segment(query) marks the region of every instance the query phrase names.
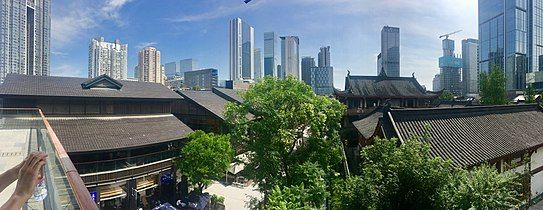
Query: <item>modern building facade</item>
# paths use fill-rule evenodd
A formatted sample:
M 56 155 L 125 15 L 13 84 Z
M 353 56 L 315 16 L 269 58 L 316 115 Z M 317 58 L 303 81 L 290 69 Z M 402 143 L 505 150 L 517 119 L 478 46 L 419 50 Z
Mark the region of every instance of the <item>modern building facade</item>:
M 441 88 L 449 91 L 455 95 L 460 96 L 462 93 L 460 70 L 463 64 L 462 59 L 455 56 L 454 52 L 455 48 L 455 44 L 453 40 L 447 38 L 442 41 L 443 56 L 439 58 L 439 63 L 441 79 Z
M 179 61 L 179 70 L 180 70 L 179 74 L 182 75 L 185 73 L 183 72 L 193 71 L 199 69 L 198 60 L 190 58 L 186 59 L 184 59 Z
M 165 64 L 164 65 L 165 71 L 165 75 L 168 77 L 179 76 L 180 74 L 180 66 L 178 62 L 170 62 Z
M 205 69 L 186 72 L 184 74 L 184 85 L 188 88 L 196 88 L 196 87 L 201 89 L 210 90 L 214 87 L 218 87 L 218 70 L 216 69 L 208 68 L 210 69 Z
M 440 91 L 442 89 L 441 86 L 441 76 L 440 74 L 436 74 L 433 79 L 432 82 L 432 90 L 435 91 Z
M 254 79 L 254 28 L 239 18 L 236 18 L 230 21 L 229 39 L 230 59 L 230 80 L 250 80 Z
M 7 74 L 11 73 L 46 76 L 50 74 L 50 50 L 51 8 L 51 0 L 35 0 L 31 1 L 15 0 L 2 0 L 0 3 L 0 82 L 4 79 Z
M 311 84 L 312 88 L 317 95 L 331 95 L 334 93 L 333 78 L 333 67 L 329 66 L 325 66 L 321 67 L 317 67 L 311 67 Z
M 274 32 L 267 32 L 265 33 L 264 34 L 264 76 L 270 76 L 277 77 L 277 73 L 276 66 L 278 64 L 277 57 L 277 51 L 276 46 L 277 46 L 276 42 L 277 38 Z
M 378 66 L 378 72 L 380 72 L 382 67 L 388 76 L 393 77 L 400 77 L 400 29 L 396 27 L 384 26 L 381 32 L 381 51 L 380 55 L 381 61 L 378 56 L 378 62 L 380 62 L 381 67 L 379 69 L 379 63 Z
M 284 78 L 288 76 L 292 76 L 297 79 L 300 79 L 300 63 L 299 58 L 300 60 L 299 53 L 299 38 L 296 36 L 285 36 L 281 38 L 281 71 L 282 75 L 279 75 L 280 78 Z
M 138 61 L 139 81 L 144 82 L 152 82 L 164 84 L 164 80 L 163 69 L 161 64 L 160 53 L 156 48 L 152 47 L 144 47 L 138 54 Z
M 262 64 L 263 66 L 262 57 L 262 53 L 260 48 L 255 48 L 254 53 L 254 80 L 258 80 L 262 78 L 263 78 L 263 69 Z
M 462 92 L 464 96 L 468 94 L 474 94 L 478 93 L 478 63 L 477 59 L 478 53 L 478 40 L 474 39 L 466 39 L 462 41 L 462 63 L 463 61 L 462 70 Z
M 318 54 L 318 67 L 327 67 L 331 66 L 330 53 L 330 46 L 320 47 L 320 51 Z
M 89 47 L 89 58 L 88 73 L 88 77 L 91 78 L 97 77 L 101 75 L 107 75 L 112 78 L 117 79 L 127 79 L 127 66 L 128 44 L 122 44 L 119 39 L 112 43 L 105 41 L 103 37 L 99 37 L 91 40 Z
M 302 57 L 301 64 L 301 76 L 302 81 L 311 86 L 312 84 L 312 68 L 316 66 L 315 64 L 315 60 L 313 57 L 305 56 L 306 57 Z
M 526 88 L 526 73 L 533 73 L 543 70 L 540 59 L 543 54 L 543 32 L 541 28 L 543 24 L 540 20 L 543 14 L 542 7 L 543 2 L 540 0 L 505 0 L 501 1 L 489 0 L 478 0 L 479 49 L 479 72 L 489 72 L 494 64 L 504 71 L 506 78 L 506 90 L 518 90 Z

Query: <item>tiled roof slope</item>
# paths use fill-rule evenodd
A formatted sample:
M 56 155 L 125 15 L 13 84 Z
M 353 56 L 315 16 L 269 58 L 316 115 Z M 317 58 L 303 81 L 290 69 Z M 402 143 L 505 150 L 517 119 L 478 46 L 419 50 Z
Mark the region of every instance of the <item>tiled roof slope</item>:
M 67 152 L 87 152 L 107 150 L 124 149 L 172 141 L 185 138 L 192 130 L 187 126 L 171 114 L 160 114 L 158 115 L 113 116 L 104 116 L 90 117 L 86 116 L 74 117 L 47 117 L 54 131 Z
M 177 92 L 186 99 L 187 99 L 199 105 L 205 109 L 209 111 L 218 117 L 224 120 L 225 106 L 228 101 L 216 94 L 211 91 L 200 91 L 184 90 Z
M 238 90 L 223 88 L 216 88 L 216 87 L 212 89 L 212 92 L 224 98 L 229 101 L 241 103 L 243 103 L 243 98 L 242 98 L 238 95 L 244 90 Z
M 538 105 L 514 105 L 510 106 L 489 106 L 454 108 L 403 109 L 389 111 L 392 117 L 392 123 L 399 135 L 404 140 L 416 135 L 423 136 L 426 124 L 430 126 L 429 134 L 431 135 L 429 142 L 431 155 L 441 157 L 445 159 L 451 159 L 457 166 L 471 166 L 529 149 L 543 146 L 543 112 Z
M 339 92 L 339 94 L 356 96 L 370 98 L 434 98 L 439 96 L 436 93 L 426 92 L 414 77 L 398 77 L 376 76 L 352 76 L 348 75 L 346 78 L 345 87 L 345 91 Z
M 183 98 L 162 84 L 146 82 L 124 81 L 116 81 L 122 84 L 121 90 L 89 89 L 84 89 L 82 86 L 83 83 L 88 82 L 88 78 L 61 77 L 49 76 L 36 76 L 16 74 L 9 74 L 5 79 L 3 84 L 0 85 L 0 95 L 27 96 L 42 96 L 65 97 L 118 98 L 153 99 L 181 99 Z

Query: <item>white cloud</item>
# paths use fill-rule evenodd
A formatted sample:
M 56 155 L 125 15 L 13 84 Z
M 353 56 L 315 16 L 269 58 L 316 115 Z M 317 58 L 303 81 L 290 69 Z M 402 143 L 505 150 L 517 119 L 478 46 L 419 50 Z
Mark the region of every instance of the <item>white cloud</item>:
M 59 64 L 61 65 L 56 65 L 52 66 L 52 70 L 51 72 L 52 76 L 56 76 L 73 77 L 86 77 L 86 67 L 79 66 L 75 66 L 71 64 Z
M 117 25 L 122 26 L 127 23 L 121 19 L 120 13 L 119 13 L 123 6 L 132 1 L 133 0 L 107 0 L 105 1 L 94 1 L 90 2 L 80 1 L 71 1 L 68 3 L 63 5 L 55 11 L 53 13 L 51 22 L 52 28 L 52 39 L 53 47 L 61 47 L 77 38 L 85 32 L 98 26 L 104 21 L 114 21 Z M 100 9 L 95 9 L 97 4 Z
M 155 42 L 141 42 L 137 44 L 136 44 L 135 48 L 138 50 L 140 50 L 146 47 L 153 46 L 155 46 L 159 43 Z
M 245 4 L 239 0 L 239 2 L 235 1 L 228 1 L 229 3 L 226 5 L 220 5 L 208 11 L 202 13 L 194 14 L 190 14 L 184 15 L 174 18 L 169 19 L 169 21 L 174 22 L 194 22 L 214 19 L 223 17 L 235 14 L 244 11 L 257 9 L 269 1 L 267 0 L 258 0 L 253 3 Z M 235 2 L 234 5 L 230 2 Z

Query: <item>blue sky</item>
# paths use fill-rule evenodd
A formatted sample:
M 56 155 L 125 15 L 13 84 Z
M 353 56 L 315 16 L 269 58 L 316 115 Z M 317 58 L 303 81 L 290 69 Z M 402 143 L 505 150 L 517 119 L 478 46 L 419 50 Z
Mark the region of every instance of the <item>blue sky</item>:
M 240 0 L 52 0 L 52 48 L 51 65 L 52 75 L 87 77 L 88 55 L 88 45 L 91 38 L 101 36 L 110 41 L 118 38 L 129 46 L 128 68 L 130 77 L 137 62 L 137 52 L 144 46 L 155 46 L 161 51 L 162 64 L 186 58 L 194 58 L 199 60 L 199 66 L 203 68 L 217 68 L 221 79 L 228 79 L 228 21 L 233 18 L 240 17 L 255 28 L 255 47 L 263 48 L 263 32 L 272 31 L 279 35 L 294 35 L 300 37 L 300 56 L 316 56 L 320 46 L 331 45 L 331 62 L 334 67 L 335 87 L 343 89 L 345 75 L 349 69 L 352 75 L 376 75 L 376 56 L 380 51 L 380 30 L 385 25 L 401 27 L 401 76 L 410 76 L 414 72 L 420 83 L 430 88 L 433 75 L 439 72 L 436 61 L 441 55 L 441 42 L 438 35 L 462 29 L 462 32 L 452 37 L 456 42 L 457 53 L 461 52 L 461 40 L 467 38 L 477 38 L 477 0 L 263 0 L 254 0 L 246 5 Z

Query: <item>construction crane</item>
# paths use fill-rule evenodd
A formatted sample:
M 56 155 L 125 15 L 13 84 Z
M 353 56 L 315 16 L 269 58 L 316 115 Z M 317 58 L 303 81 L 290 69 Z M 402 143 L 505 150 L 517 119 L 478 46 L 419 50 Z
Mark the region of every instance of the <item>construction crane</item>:
M 449 36 L 460 32 L 464 30 L 459 30 L 451 33 L 450 33 L 439 36 L 440 39 L 444 37 L 446 38 L 444 39 L 448 39 Z

